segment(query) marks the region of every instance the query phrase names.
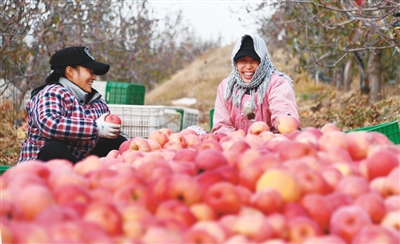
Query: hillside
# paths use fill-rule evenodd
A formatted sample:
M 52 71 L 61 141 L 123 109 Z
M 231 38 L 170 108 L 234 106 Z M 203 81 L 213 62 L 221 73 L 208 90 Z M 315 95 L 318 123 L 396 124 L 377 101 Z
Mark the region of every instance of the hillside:
M 310 126 L 319 127 L 329 122 L 335 122 L 338 127 L 344 130 L 373 125 L 389 121 L 400 120 L 400 85 L 397 84 L 384 87 L 383 92 L 386 98 L 373 106 L 369 105 L 368 97 L 360 95 L 357 89 L 357 83 L 353 81 L 354 90 L 347 93 L 335 90 L 333 86 L 325 83 L 316 84 L 312 78 L 303 76 L 293 73 L 294 67 L 293 60 L 289 60 L 282 50 L 276 50 L 271 53 L 271 59 L 278 70 L 287 74 L 295 81 L 295 91 L 303 129 Z M 209 111 L 214 105 L 217 87 L 221 80 L 229 75 L 231 68 L 230 56 L 234 45 L 230 45 L 225 47 L 215 49 L 209 51 L 198 58 L 192 63 L 178 72 L 153 90 L 147 93 L 145 99 L 145 104 L 152 105 L 158 104 L 171 105 L 174 100 L 185 98 L 192 98 L 196 99 L 197 103 L 189 106 L 183 105 L 183 106 L 200 110 L 199 122 L 202 127 L 209 131 Z

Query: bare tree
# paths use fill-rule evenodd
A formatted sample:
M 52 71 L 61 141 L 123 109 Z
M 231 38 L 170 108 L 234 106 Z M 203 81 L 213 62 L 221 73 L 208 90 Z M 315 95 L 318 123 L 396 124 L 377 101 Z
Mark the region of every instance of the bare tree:
M 110 71 L 101 79 L 112 81 L 122 81 L 142 84 L 151 89 L 155 85 L 192 60 L 197 55 L 218 44 L 211 42 L 197 42 L 198 38 L 190 30 L 189 26 L 185 26 L 180 12 L 171 15 L 165 19 L 158 19 L 151 16 L 152 10 L 147 5 L 147 0 L 137 0 L 131 1 L 115 0 L 6 0 L 0 10 L 0 14 L 6 18 L 0 18 L 0 78 L 4 79 L 6 83 L 15 85 L 20 91 L 15 103 L 19 104 L 27 91 L 43 83 L 50 70 L 48 63 L 50 56 L 56 51 L 67 46 L 76 45 L 85 45 L 92 49 L 97 58 L 112 65 Z
M 394 36 L 394 27 L 399 21 L 396 17 L 396 13 L 400 11 L 400 2 L 389 0 L 367 1 L 339 0 L 335 1 L 317 0 L 290 0 L 272 1 L 265 1 L 257 8 L 248 10 L 260 13 L 266 8 L 273 8 L 276 12 L 271 16 L 258 15 L 257 22 L 263 26 L 259 29 L 270 42 L 280 42 L 291 47 L 292 54 L 299 58 L 298 72 L 307 70 L 315 73 L 315 70 L 327 70 L 334 69 L 332 76 L 337 76 L 337 72 L 343 70 L 349 73 L 342 75 L 347 80 L 341 83 L 345 84 L 345 89 L 349 89 L 350 73 L 354 69 L 360 72 L 360 90 L 369 90 L 371 83 L 374 88 L 371 95 L 372 101 L 377 100 L 381 81 L 393 79 L 390 75 L 393 69 L 399 69 L 397 65 L 392 65 L 399 62 L 399 51 L 400 40 Z M 378 57 L 386 57 L 382 60 Z M 353 64 L 357 65 L 353 69 Z

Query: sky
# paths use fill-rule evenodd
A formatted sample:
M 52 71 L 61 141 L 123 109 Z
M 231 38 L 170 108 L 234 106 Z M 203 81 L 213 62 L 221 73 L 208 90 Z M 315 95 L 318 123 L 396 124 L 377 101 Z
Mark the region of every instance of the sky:
M 257 0 L 249 0 L 245 1 L 241 0 L 149 0 L 150 3 L 156 11 L 161 13 L 176 12 L 181 9 L 182 11 L 184 19 L 193 26 L 195 33 L 204 40 L 216 40 L 220 35 L 222 39 L 222 45 L 227 45 L 235 42 L 242 36 L 247 33 L 255 33 L 257 28 L 253 23 L 252 15 L 247 14 L 245 7 L 247 5 L 256 5 L 261 3 L 263 1 Z

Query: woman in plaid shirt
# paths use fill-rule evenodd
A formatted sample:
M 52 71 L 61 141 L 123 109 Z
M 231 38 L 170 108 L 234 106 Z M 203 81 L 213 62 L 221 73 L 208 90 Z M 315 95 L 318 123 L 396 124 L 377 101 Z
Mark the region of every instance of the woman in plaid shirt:
M 36 159 L 43 161 L 54 159 L 66 159 L 74 163 L 78 162 L 90 154 L 96 155 L 100 157 L 106 156 L 108 152 L 114 149 L 118 149 L 120 145 L 126 138 L 119 135 L 120 125 L 105 122 L 104 118 L 110 111 L 101 95 L 91 87 L 97 75 L 105 75 L 111 67 L 107 64 L 95 61 L 88 48 L 81 46 L 64 48 L 53 55 L 50 60 L 50 64 L 53 71 L 47 78 L 45 84 L 35 89 L 26 107 L 29 119 L 28 137 L 23 144 L 18 163 Z

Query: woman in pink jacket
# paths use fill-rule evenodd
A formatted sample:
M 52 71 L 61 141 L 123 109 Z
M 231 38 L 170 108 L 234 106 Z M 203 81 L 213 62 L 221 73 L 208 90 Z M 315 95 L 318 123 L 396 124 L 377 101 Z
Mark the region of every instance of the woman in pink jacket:
M 232 64 L 232 71 L 229 76 L 222 81 L 218 87 L 214 110 L 212 133 L 230 133 L 236 130 L 241 129 L 247 132 L 250 125 L 256 121 L 263 121 L 267 123 L 272 132 L 277 132 L 277 122 L 280 117 L 284 115 L 291 115 L 299 121 L 299 116 L 294 92 L 292 79 L 283 73 L 277 71 L 270 59 L 268 49 L 264 40 L 257 36 L 253 35 L 244 35 L 236 44 L 232 52 L 231 58 Z

